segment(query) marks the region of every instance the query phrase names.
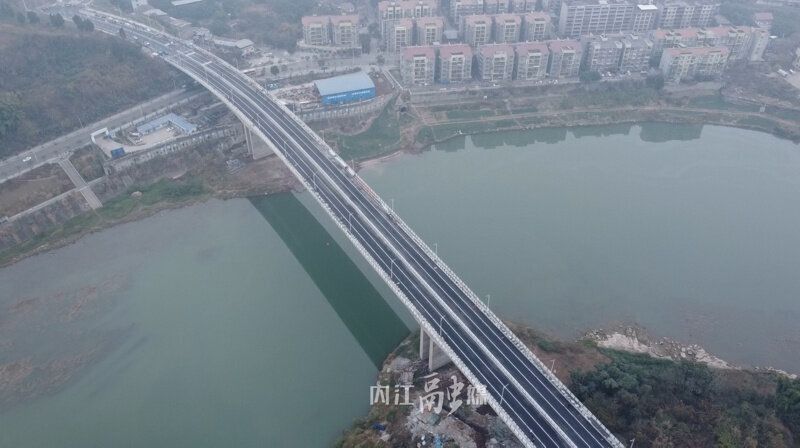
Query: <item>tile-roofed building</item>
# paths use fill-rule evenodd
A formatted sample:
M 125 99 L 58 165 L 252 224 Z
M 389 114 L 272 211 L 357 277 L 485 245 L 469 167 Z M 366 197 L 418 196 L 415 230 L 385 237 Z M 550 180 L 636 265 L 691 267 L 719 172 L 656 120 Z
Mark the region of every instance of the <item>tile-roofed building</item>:
M 479 47 L 477 51 L 478 75 L 480 80 L 485 81 L 511 81 L 513 74 L 515 55 L 514 50 L 512 46 L 508 44 L 490 44 Z
M 464 82 L 471 78 L 473 54 L 471 48 L 467 45 L 459 44 L 453 45 L 445 45 L 439 47 L 439 64 L 440 82 L 443 84 L 452 84 Z
M 432 45 L 435 43 L 440 43 L 442 40 L 442 36 L 444 25 L 443 18 L 439 17 L 424 17 L 415 20 L 416 38 L 415 43 L 418 45 Z
M 727 47 L 692 47 L 690 48 L 670 48 L 664 50 L 659 67 L 664 75 L 666 81 L 673 83 L 678 83 L 682 80 L 697 77 L 711 78 L 719 76 L 724 70 L 730 53 Z
M 540 12 L 533 12 L 522 15 L 523 24 L 522 27 L 521 40 L 528 41 L 539 41 L 548 39 L 551 35 L 551 19 L 548 13 Z
M 546 75 L 549 62 L 550 51 L 545 42 L 526 42 L 514 45 L 516 55 L 515 59 L 516 63 L 516 80 L 536 80 L 543 79 Z
M 551 40 L 547 42 L 550 53 L 550 65 L 548 72 L 552 78 L 575 78 L 579 75 L 582 57 L 583 53 L 581 44 L 575 40 Z
M 521 16 L 512 14 L 499 14 L 493 16 L 494 23 L 493 24 L 493 40 L 497 43 L 514 43 L 520 41 L 520 36 L 522 21 Z
M 422 85 L 432 85 L 434 81 L 436 56 L 434 46 L 415 46 L 402 49 L 401 66 L 401 77 L 404 83 L 409 86 Z

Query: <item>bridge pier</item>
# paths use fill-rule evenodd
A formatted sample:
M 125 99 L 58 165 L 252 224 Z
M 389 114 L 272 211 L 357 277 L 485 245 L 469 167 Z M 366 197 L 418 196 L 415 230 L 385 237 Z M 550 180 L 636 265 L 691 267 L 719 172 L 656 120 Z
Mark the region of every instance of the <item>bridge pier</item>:
M 420 331 L 420 345 L 419 349 L 420 359 L 425 360 L 427 359 L 429 371 L 433 371 L 441 367 L 450 363 L 451 361 L 445 352 L 439 349 L 434 342 L 433 338 L 428 335 L 428 344 L 425 343 L 425 330 L 421 326 Z
M 253 134 L 251 129 L 244 121 L 242 122 L 246 145 L 249 154 L 256 160 L 267 156 L 273 154 L 273 150 L 264 142 L 259 138 L 253 138 Z

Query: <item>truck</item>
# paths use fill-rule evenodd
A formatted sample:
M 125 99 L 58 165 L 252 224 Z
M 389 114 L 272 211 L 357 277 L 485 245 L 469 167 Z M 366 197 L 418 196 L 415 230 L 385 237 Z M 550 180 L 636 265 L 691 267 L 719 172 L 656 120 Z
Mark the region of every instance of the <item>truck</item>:
M 125 151 L 123 147 L 118 147 L 120 148 L 112 149 L 110 152 L 111 156 L 115 159 L 121 157 L 125 155 Z
M 337 156 L 336 152 L 331 149 L 328 149 L 327 152 L 329 158 L 333 158 Z
M 337 165 L 338 165 L 340 169 L 344 169 L 348 167 L 346 163 L 338 155 L 333 158 L 333 159 L 336 164 Z
M 355 176 L 356 174 L 352 168 L 348 167 L 345 170 L 347 176 L 351 178 Z

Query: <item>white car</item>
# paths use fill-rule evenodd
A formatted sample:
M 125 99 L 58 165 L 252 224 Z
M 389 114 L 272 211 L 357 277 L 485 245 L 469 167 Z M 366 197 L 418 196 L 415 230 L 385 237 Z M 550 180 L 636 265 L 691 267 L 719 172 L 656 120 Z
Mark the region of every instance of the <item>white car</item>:
M 32 159 L 32 157 L 30 156 L 26 156 L 28 157 L 23 158 L 23 162 L 27 162 L 26 163 L 31 161 Z

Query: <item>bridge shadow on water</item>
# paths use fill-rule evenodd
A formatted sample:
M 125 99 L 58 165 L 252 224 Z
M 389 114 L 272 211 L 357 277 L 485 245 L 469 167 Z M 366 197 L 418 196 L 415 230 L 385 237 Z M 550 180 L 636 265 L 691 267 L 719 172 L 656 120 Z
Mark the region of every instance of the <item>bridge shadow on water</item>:
M 286 193 L 269 196 L 251 197 L 250 201 L 278 234 L 320 290 L 378 370 L 386 357 L 409 332 L 408 328 L 342 248 L 327 231 L 293 194 Z

